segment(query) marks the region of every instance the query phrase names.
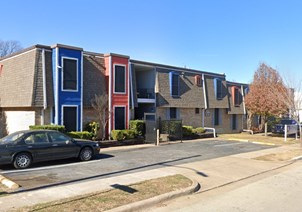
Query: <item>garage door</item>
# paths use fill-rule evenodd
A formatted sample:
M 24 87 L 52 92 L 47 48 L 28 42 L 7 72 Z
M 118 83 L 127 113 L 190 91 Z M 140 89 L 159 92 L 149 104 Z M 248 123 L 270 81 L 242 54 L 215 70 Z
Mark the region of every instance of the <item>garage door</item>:
M 8 133 L 17 132 L 15 131 L 24 130 L 28 130 L 30 125 L 34 125 L 35 123 L 35 112 L 33 111 L 7 111 L 5 112 L 6 116 L 6 121 Z

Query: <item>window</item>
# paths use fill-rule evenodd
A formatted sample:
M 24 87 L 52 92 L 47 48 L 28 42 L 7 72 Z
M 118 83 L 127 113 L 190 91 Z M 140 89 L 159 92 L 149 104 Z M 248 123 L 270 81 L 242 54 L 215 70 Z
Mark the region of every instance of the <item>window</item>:
M 125 111 L 125 107 L 115 107 L 114 112 L 114 124 L 115 128 L 113 129 L 117 130 L 121 130 L 125 129 L 126 125 L 126 119 L 125 121 L 126 116 Z
M 246 87 L 244 90 L 245 95 L 247 95 L 249 92 L 249 87 Z
M 177 108 L 170 108 L 170 119 L 177 119 Z
M 75 59 L 69 59 L 63 58 L 63 90 L 77 90 L 77 60 Z
M 201 76 L 197 75 L 195 77 L 195 83 L 197 86 L 201 86 L 202 84 L 202 80 Z
M 237 128 L 237 116 L 238 115 L 234 114 L 232 116 L 232 130 L 236 130 Z
M 126 93 L 126 73 L 125 66 L 117 65 L 115 65 L 114 75 L 114 92 L 117 93 Z
M 63 144 L 68 144 L 69 141 L 69 137 L 66 136 L 60 133 L 54 132 L 49 132 L 49 135 L 52 141 L 52 143 Z
M 48 140 L 48 139 L 47 135 L 44 133 L 35 133 L 30 135 L 24 140 L 26 144 L 41 144 L 50 142 Z
M 215 108 L 214 115 L 214 124 L 215 126 L 220 124 L 219 121 L 220 117 L 219 116 L 219 108 Z
M 241 100 L 240 102 L 241 98 L 240 89 L 238 87 L 234 86 L 232 88 L 232 95 L 234 107 L 235 105 L 236 107 L 240 106 Z
M 200 112 L 199 108 L 195 108 L 195 114 L 199 114 Z
M 170 92 L 171 96 L 172 96 L 176 97 L 179 96 L 179 74 L 174 72 L 170 72 Z
M 214 86 L 216 99 L 222 99 L 222 80 L 217 78 L 215 78 L 214 81 Z

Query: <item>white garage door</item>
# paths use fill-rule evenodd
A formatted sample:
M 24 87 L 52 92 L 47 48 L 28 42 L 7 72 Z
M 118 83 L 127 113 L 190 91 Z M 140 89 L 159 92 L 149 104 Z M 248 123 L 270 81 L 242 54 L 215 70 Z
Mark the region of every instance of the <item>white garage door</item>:
M 6 116 L 6 120 L 8 133 L 12 133 L 21 130 L 28 130 L 30 125 L 34 125 L 35 123 L 35 112 L 33 111 L 7 111 L 5 112 Z

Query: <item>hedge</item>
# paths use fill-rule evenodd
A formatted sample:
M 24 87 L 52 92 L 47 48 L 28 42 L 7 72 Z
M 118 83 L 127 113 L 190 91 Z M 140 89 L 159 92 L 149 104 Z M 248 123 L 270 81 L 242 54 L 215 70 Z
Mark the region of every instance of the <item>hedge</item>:
M 65 131 L 65 126 L 61 125 L 33 125 L 29 126 L 29 129 L 32 130 L 46 129 L 47 130 L 54 130 L 59 131 L 64 133 Z
M 206 132 L 206 130 L 204 128 L 200 127 L 193 129 L 192 133 L 193 132 L 195 134 L 202 134 Z
M 73 138 L 86 139 L 91 140 L 93 137 L 93 133 L 86 131 L 79 132 L 71 131 L 73 132 L 69 132 L 66 134 Z
M 193 127 L 191 126 L 182 126 L 182 130 L 183 136 L 192 136 L 193 132 Z
M 113 140 L 122 141 L 120 140 L 132 139 L 136 137 L 136 134 L 134 130 L 130 130 L 124 129 L 126 130 L 112 130 L 111 132 L 111 136 Z
M 130 130 L 134 130 L 135 134 L 138 136 L 144 136 L 145 134 L 145 122 L 142 120 L 130 120 L 129 126 Z

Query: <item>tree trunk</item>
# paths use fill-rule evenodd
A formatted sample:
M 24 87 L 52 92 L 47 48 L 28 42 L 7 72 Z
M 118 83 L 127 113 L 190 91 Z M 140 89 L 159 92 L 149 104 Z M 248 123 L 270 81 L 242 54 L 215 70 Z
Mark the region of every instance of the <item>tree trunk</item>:
M 254 116 L 254 114 L 248 111 L 247 116 L 248 114 L 247 119 L 247 128 L 248 130 L 252 130 L 252 124 Z
M 267 120 L 265 123 L 265 136 L 267 136 Z

